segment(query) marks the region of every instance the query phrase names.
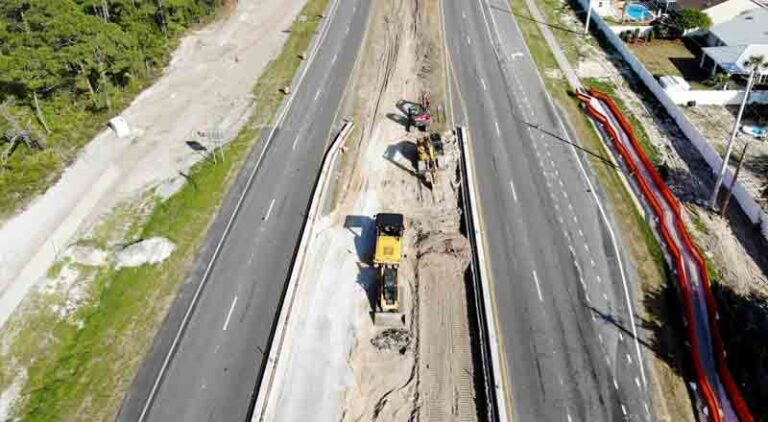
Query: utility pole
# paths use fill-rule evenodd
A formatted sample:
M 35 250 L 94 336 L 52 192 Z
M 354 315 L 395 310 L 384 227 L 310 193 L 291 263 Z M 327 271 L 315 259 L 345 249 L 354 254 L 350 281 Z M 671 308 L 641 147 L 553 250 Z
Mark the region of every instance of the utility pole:
M 592 0 L 588 0 L 587 9 L 587 13 L 586 17 L 585 26 L 584 36 L 587 36 L 589 32 L 589 28 L 591 16 L 592 6 Z
M 721 212 L 721 216 L 725 217 L 732 192 L 738 177 L 744 160 L 746 156 L 748 145 L 749 147 L 749 140 L 747 140 L 744 146 L 732 180 L 729 188 L 726 194 L 723 204 Z
M 749 68 L 750 72 L 744 97 L 743 97 L 736 120 L 733 126 L 719 174 L 716 180 L 715 186 L 710 199 L 710 207 L 716 210 L 717 204 L 718 194 L 726 173 L 728 163 L 738 131 L 745 107 L 748 100 L 755 76 L 759 69 L 765 65 L 765 58 L 761 56 L 757 57 L 753 56 L 745 63 L 745 67 Z

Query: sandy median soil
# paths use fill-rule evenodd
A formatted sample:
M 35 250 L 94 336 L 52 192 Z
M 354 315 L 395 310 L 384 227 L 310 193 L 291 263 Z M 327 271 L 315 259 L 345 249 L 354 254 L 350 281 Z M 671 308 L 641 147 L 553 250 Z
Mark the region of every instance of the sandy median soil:
M 350 85 L 343 111 L 352 116 L 357 126 L 346 145 L 341 175 L 337 181 L 335 208 L 315 228 L 288 329 L 289 338 L 282 352 L 282 362 L 272 400 L 271 420 L 431 420 L 477 420 L 465 274 L 469 261 L 469 243 L 460 231 L 458 149 L 453 136 L 448 134 L 435 185 L 432 189 L 415 173 L 416 139 L 422 132 L 405 133 L 398 101 L 417 101 L 423 89 L 431 90 L 433 110 L 444 103 L 441 90 L 442 57 L 433 55 L 439 39 L 438 1 L 392 0 L 377 2 L 362 55 Z M 404 256 L 399 270 L 404 325 L 393 327 L 374 325 L 371 312 L 376 293 L 376 270 L 370 266 L 375 240 L 374 215 L 380 212 L 397 212 L 405 215 Z M 435 128 L 446 128 L 445 122 L 436 121 Z
M 44 276 L 59 252 L 84 232 L 117 203 L 137 196 L 160 183 L 177 178 L 202 156 L 187 145 L 186 141 L 197 140 L 204 144 L 209 137 L 198 135 L 220 130 L 225 141 L 233 138 L 248 119 L 252 104 L 251 90 L 266 64 L 279 53 L 291 23 L 302 7 L 304 0 L 240 0 L 230 15 L 184 38 L 164 74 L 153 86 L 142 92 L 130 106 L 121 113 L 133 130 L 131 138 L 118 139 L 111 130 L 105 130 L 91 141 L 53 187 L 34 201 L 27 209 L 3 224 L 0 230 L 0 326 L 5 321 L 35 282 Z

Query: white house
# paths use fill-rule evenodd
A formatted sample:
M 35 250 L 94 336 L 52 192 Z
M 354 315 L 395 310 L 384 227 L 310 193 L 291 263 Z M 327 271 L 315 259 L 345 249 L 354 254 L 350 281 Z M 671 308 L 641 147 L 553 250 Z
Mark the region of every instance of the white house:
M 707 36 L 707 43 L 709 47 L 702 48 L 701 67 L 711 66 L 713 75 L 720 68 L 728 74 L 745 74 L 749 72 L 744 68 L 744 62 L 751 56 L 765 56 L 768 60 L 768 8 L 757 8 L 742 13 L 730 20 L 711 27 Z M 768 81 L 768 69 L 762 69 L 758 75 L 758 82 Z

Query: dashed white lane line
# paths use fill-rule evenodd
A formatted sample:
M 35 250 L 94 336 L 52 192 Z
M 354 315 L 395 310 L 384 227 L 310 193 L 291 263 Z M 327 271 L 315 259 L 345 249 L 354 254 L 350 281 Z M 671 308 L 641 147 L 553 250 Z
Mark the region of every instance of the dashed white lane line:
M 516 203 L 518 200 L 516 190 L 514 186 L 513 180 L 510 179 L 510 182 L 509 182 L 513 198 L 513 199 Z
M 499 126 L 498 121 L 495 121 L 495 128 L 498 136 L 500 137 L 501 135 L 500 127 Z
M 480 78 L 480 81 L 483 87 L 483 90 L 486 91 L 487 91 L 487 86 L 483 78 Z
M 337 59 L 338 53 L 335 53 L 332 59 L 331 63 L 333 64 L 335 63 Z
M 534 269 L 532 272 L 537 292 L 539 300 L 543 303 L 543 297 L 536 271 Z
M 275 203 L 275 199 L 273 198 L 271 201 L 266 214 L 265 213 L 264 221 L 267 221 L 269 218 L 271 214 L 273 207 Z
M 467 34 L 466 36 L 466 40 L 468 45 L 471 45 L 471 40 Z
M 627 416 L 627 412 L 626 408 L 624 404 L 621 404 L 621 409 L 624 416 L 625 417 Z
M 226 332 L 232 315 L 238 300 L 238 296 L 235 296 L 232 302 L 228 313 L 224 324 L 222 330 Z
M 316 93 L 314 97 L 313 101 L 316 101 L 321 93 L 322 91 L 322 89 L 319 89 Z
M 613 385 L 616 390 L 620 389 L 619 388 L 616 378 L 614 376 L 613 381 Z
M 634 380 L 636 385 L 638 389 L 641 389 L 640 381 L 638 377 L 635 377 Z
M 297 135 L 292 144 L 292 149 L 294 152 L 296 147 L 298 140 L 299 142 L 300 135 L 301 134 Z
M 632 359 L 630 355 L 630 354 L 627 353 L 626 356 L 627 362 L 630 364 L 632 364 Z
M 346 27 L 345 34 L 346 35 L 348 34 L 350 30 L 350 26 L 349 25 Z

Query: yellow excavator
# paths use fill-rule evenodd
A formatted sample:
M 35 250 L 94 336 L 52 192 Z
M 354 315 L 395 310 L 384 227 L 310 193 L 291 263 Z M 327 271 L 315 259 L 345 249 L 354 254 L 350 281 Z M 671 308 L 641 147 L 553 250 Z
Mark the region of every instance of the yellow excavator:
M 433 187 L 436 183 L 437 170 L 439 167 L 438 155 L 443 155 L 443 147 L 442 136 L 438 133 L 433 133 L 418 138 L 417 141 L 417 173 L 423 176 L 426 182 Z
M 400 291 L 401 287 L 398 278 L 398 269 L 402 256 L 402 238 L 404 230 L 404 219 L 402 214 L 388 213 L 378 213 L 375 218 L 377 235 L 373 262 L 374 266 L 379 269 L 378 276 L 378 292 L 374 315 L 374 324 L 379 325 L 395 326 L 403 324 L 403 316 L 400 310 Z

